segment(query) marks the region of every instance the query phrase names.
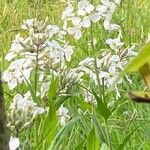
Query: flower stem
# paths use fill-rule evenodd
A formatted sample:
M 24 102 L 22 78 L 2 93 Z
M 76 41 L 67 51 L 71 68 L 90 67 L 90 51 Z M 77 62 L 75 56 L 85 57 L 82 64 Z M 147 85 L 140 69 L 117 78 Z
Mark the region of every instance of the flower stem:
M 36 63 L 35 74 L 35 78 L 34 82 L 35 86 L 35 95 L 37 90 L 37 85 L 38 73 L 39 63 L 38 65 L 39 58 L 38 54 L 39 56 L 39 46 L 37 46 L 36 55 Z
M 94 56 L 94 63 L 95 71 L 97 79 L 99 92 L 100 97 L 102 98 L 101 91 L 101 87 L 99 75 L 98 69 L 97 60 L 96 56 Z M 91 45 L 92 51 L 94 54 L 95 48 L 93 40 L 93 25 L 91 22 L 90 31 L 90 35 Z

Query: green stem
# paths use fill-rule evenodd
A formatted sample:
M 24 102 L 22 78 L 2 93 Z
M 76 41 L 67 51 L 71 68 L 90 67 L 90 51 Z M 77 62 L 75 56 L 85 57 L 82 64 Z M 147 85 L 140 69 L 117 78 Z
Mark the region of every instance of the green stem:
M 105 119 L 104 123 L 105 122 L 106 135 L 109 149 L 110 150 L 114 149 L 112 147 L 112 145 L 110 135 L 108 125 L 108 121 Z
M 101 100 L 104 101 L 105 94 L 104 81 L 103 82 L 103 88 L 101 91 L 101 86 L 100 81 L 98 68 L 96 55 L 95 57 L 94 55 L 94 63 L 95 71 L 97 78 L 99 92 Z M 106 131 L 106 136 L 108 144 L 109 150 L 112 150 L 112 145 L 109 131 L 108 124 L 107 120 L 106 119 L 104 120 Z M 93 25 L 91 22 L 90 32 L 91 46 L 93 54 L 95 51 L 95 47 L 93 41 Z M 91 0 L 91 3 L 93 3 L 93 0 Z
M 34 80 L 35 88 L 35 93 L 36 95 L 37 88 L 37 84 L 38 74 L 39 64 L 38 63 L 39 59 L 38 54 L 39 56 L 39 46 L 37 46 L 36 57 L 36 62 L 35 75 L 35 82 Z
M 98 68 L 97 62 L 97 59 L 95 55 L 94 57 L 94 63 L 95 71 L 97 79 L 98 85 L 99 95 L 101 98 L 102 100 L 102 95 L 101 92 L 102 94 L 100 81 Z M 92 51 L 94 54 L 95 48 L 93 41 L 93 25 L 91 22 L 90 32 L 90 36 L 91 44 Z

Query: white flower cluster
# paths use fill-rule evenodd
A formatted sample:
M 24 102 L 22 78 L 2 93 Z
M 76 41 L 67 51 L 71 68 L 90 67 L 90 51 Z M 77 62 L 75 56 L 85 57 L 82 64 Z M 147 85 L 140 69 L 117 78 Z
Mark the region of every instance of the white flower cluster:
M 38 115 L 43 113 L 45 112 L 44 108 L 38 107 L 36 103 L 34 102 L 33 101 L 30 92 L 28 92 L 22 96 L 21 94 L 18 94 L 14 96 L 13 101 L 10 106 L 9 120 L 9 124 L 8 125 L 12 130 L 16 129 L 19 132 L 23 130 L 29 126 L 30 125 L 31 125 L 34 120 Z
M 83 82 L 82 81 L 81 77 L 83 76 L 83 73 L 78 70 L 78 68 L 69 69 L 65 67 L 63 68 L 61 68 L 58 76 L 60 82 L 59 83 L 59 89 L 60 87 L 59 91 L 63 94 L 67 92 L 67 90 L 71 88 L 71 86 L 77 83 Z
M 17 85 L 30 79 L 31 73 L 37 70 L 41 72 L 39 74 L 45 75 L 46 73 L 44 72 L 50 72 L 56 75 L 59 67 L 65 65 L 65 61 L 69 61 L 71 60 L 71 56 L 73 53 L 73 47 L 69 45 L 68 44 L 63 38 L 63 36 L 67 33 L 64 31 L 59 29 L 59 27 L 55 25 L 48 25 L 47 21 L 38 21 L 35 19 L 30 19 L 26 21 L 25 21 L 22 27 L 27 33 L 27 37 L 22 37 L 18 34 L 12 44 L 11 48 L 9 52 L 6 56 L 6 60 L 11 61 L 11 63 L 6 71 L 4 71 L 3 76 L 3 80 L 8 83 L 9 88 L 10 90 L 14 89 Z
M 82 36 L 82 29 L 90 27 L 92 22 L 94 23 L 100 21 L 98 20 L 103 20 L 103 25 L 105 30 L 111 31 L 115 31 L 119 32 L 118 37 L 114 39 L 110 39 L 112 38 L 106 40 L 106 44 L 109 45 L 110 49 L 105 50 L 102 54 L 100 58 L 96 58 L 96 62 L 98 71 L 98 77 L 97 76 L 97 74 L 95 66 L 95 58 L 85 58 L 87 59 L 81 61 L 79 64 L 78 70 L 87 74 L 88 74 L 91 79 L 94 80 L 95 84 L 98 85 L 98 79 L 96 78 L 99 78 L 100 82 L 100 84 L 106 86 L 106 88 L 109 88 L 114 82 L 118 77 L 119 74 L 123 69 L 131 57 L 135 56 L 137 53 L 134 51 L 135 47 L 134 45 L 130 47 L 126 48 L 124 48 L 124 44 L 122 41 L 121 28 L 118 24 L 114 23 L 112 23 L 112 17 L 118 5 L 120 4 L 121 0 L 101 0 L 101 4 L 97 6 L 92 5 L 88 0 L 82 0 L 78 2 L 74 1 L 68 1 L 68 5 L 66 9 L 62 14 L 62 19 L 64 22 L 64 29 L 70 34 L 74 35 L 75 40 L 76 39 L 80 39 Z M 120 97 L 120 93 L 119 93 L 117 85 L 115 87 L 117 97 Z M 129 82 L 131 82 L 131 80 L 127 77 L 126 77 Z M 91 96 L 87 96 L 89 97 L 85 99 L 91 99 Z M 122 79 L 118 83 L 122 83 Z M 87 97 L 86 91 L 85 93 L 85 97 Z M 93 41 L 94 43 L 94 38 Z
M 96 61 L 98 72 L 98 76 L 100 80 L 100 84 L 106 86 L 106 87 L 108 90 L 110 86 L 111 87 L 114 82 L 118 77 L 120 73 L 124 68 L 128 62 L 131 58 L 137 55 L 137 52 L 134 51 L 135 47 L 135 45 L 134 45 L 130 47 L 124 48 L 124 44 L 125 43 L 121 42 L 121 37 L 122 39 L 121 32 L 116 39 L 107 39 L 106 42 L 110 47 L 112 49 L 105 49 L 100 58 L 97 58 Z M 89 75 L 91 79 L 93 79 L 96 85 L 98 85 L 97 74 L 96 75 L 95 64 L 94 62 L 96 60 L 93 58 L 86 58 L 79 63 L 79 69 Z M 119 80 L 121 81 L 118 81 L 115 87 L 116 92 L 117 95 L 115 96 L 120 97 L 120 94 L 117 87 L 117 84 L 121 84 L 123 80 Z M 132 81 L 126 76 L 127 80 L 130 82 Z
M 27 35 L 23 37 L 19 34 L 16 35 L 16 39 L 14 40 L 10 49 L 8 53 L 5 58 L 11 62 L 7 69 L 3 73 L 2 79 L 7 83 L 10 90 L 12 90 L 18 86 L 18 85 L 23 83 L 30 82 L 32 75 L 37 75 L 37 80 L 34 82 L 39 84 L 36 92 L 40 91 L 40 95 L 41 99 L 47 98 L 47 93 L 53 75 L 59 79 L 59 88 L 58 90 L 60 93 L 65 92 L 74 84 L 81 81 L 82 73 L 79 73 L 77 69 L 68 69 L 65 63 L 70 61 L 73 53 L 73 47 L 68 44 L 64 39 L 66 32 L 62 30 L 57 26 L 48 24 L 47 20 L 43 21 L 38 21 L 35 19 L 29 19 L 23 22 L 25 23 L 21 27 Z M 21 118 L 27 117 L 26 121 L 25 125 L 32 121 L 35 116 L 42 111 L 39 107 L 36 107 L 36 104 L 31 100 L 26 100 L 30 98 L 27 92 L 24 96 L 18 94 L 14 96 L 13 102 L 11 105 L 11 114 L 18 111 L 25 112 L 20 115 L 26 115 Z M 10 121 L 9 127 L 10 126 L 17 126 L 18 122 Z M 14 116 L 10 115 L 10 120 L 15 120 L 17 116 L 13 119 Z M 32 117 L 28 118 L 27 114 Z M 20 121 L 25 121 L 24 119 Z M 30 109 L 30 113 L 28 112 Z M 30 121 L 27 119 L 31 119 Z
M 101 20 L 101 19 L 104 20 L 104 21 L 103 25 L 106 30 L 119 30 L 120 28 L 120 26 L 116 24 L 111 23 L 113 13 L 114 13 L 118 5 L 120 4 L 121 0 L 113 0 L 115 1 L 107 0 L 101 0 L 101 4 L 97 6 L 96 7 L 87 0 L 80 0 L 78 3 L 74 1 L 68 1 L 68 5 L 65 10 L 62 14 L 62 17 L 61 17 L 64 22 L 63 28 L 70 34 L 73 35 L 75 39 L 80 39 L 82 36 L 82 29 L 90 27 L 92 22 L 95 23 Z M 71 27 L 70 25 L 71 23 Z

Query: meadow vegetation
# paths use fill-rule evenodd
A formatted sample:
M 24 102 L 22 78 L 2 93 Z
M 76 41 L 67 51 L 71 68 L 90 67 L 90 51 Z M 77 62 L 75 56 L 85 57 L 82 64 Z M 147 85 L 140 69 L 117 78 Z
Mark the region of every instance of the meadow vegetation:
M 10 131 L 10 144 L 11 150 L 19 149 L 22 150 L 109 150 L 149 150 L 150 148 L 150 104 L 138 104 L 131 101 L 128 96 L 128 92 L 135 91 L 144 91 L 146 88 L 143 79 L 139 73 L 126 74 L 122 79 L 118 79 L 120 74 L 131 60 L 137 56 L 138 52 L 150 39 L 150 29 L 149 25 L 150 15 L 150 0 L 112 0 L 113 5 L 112 12 L 106 11 L 104 7 L 109 5 L 110 0 L 74 1 L 76 2 L 61 0 L 0 0 L 0 69 L 3 74 L 2 77 L 5 100 L 5 105 L 7 117 L 7 125 Z M 82 1 L 84 5 L 79 9 Z

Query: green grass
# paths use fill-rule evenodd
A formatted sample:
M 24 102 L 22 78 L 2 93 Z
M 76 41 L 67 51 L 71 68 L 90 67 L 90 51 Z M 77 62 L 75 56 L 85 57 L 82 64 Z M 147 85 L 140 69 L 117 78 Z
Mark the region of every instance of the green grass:
M 73 119 L 63 128 L 59 129 L 54 107 L 51 111 L 52 116 L 50 117 L 44 118 L 44 116 L 40 117 L 32 128 L 33 129 L 21 133 L 20 138 L 24 146 L 21 150 L 28 150 L 32 148 L 28 147 L 32 143 L 35 150 L 50 150 L 50 148 L 57 150 L 59 149 L 64 150 L 83 150 L 87 148 L 81 146 L 83 146 L 86 142 L 90 150 L 96 150 L 97 144 L 98 143 L 108 142 L 103 137 L 101 131 L 107 131 L 107 126 L 110 133 L 110 140 L 115 148 L 119 146 L 127 136 L 128 141 L 124 149 L 127 150 L 150 150 L 150 105 L 146 104 L 138 104 L 128 101 L 127 93 L 130 91 L 140 90 L 144 90 L 144 83 L 139 75 L 132 74 L 133 84 L 125 83 L 122 87 L 123 94 L 121 99 L 116 102 L 115 110 L 107 122 L 104 121 L 97 111 L 92 108 L 89 104 L 86 104 L 81 96 L 72 96 L 65 99 L 65 100 Z M 2 71 L 6 69 L 8 65 L 8 62 L 4 60 L 4 56 L 6 55 L 15 36 L 20 30 L 20 26 L 23 21 L 29 18 L 45 19 L 48 15 L 49 23 L 61 25 L 60 15 L 65 5 L 62 1 L 56 0 L 0 0 L 0 67 Z M 123 40 L 127 46 L 133 43 L 137 43 L 137 50 L 139 50 L 145 43 L 147 36 L 150 31 L 150 0 L 123 0 L 120 6 L 116 12 L 113 19 L 121 25 L 124 39 Z M 108 47 L 104 43 L 105 39 L 111 36 L 112 34 L 107 32 L 103 32 L 98 24 L 93 26 L 93 36 L 99 40 L 94 54 L 91 51 L 86 42 L 90 40 L 89 36 L 91 32 L 86 31 L 83 38 L 77 42 L 69 37 L 68 38 L 71 44 L 77 46 L 70 65 L 75 66 L 79 61 L 88 56 L 99 55 L 101 53 L 100 49 Z M 5 95 L 6 107 L 7 109 L 12 98 L 6 94 Z M 51 95 L 55 95 L 53 87 L 57 86 L 57 82 L 54 81 L 50 93 Z M 5 84 L 4 86 L 4 90 L 12 95 L 14 94 L 11 90 L 10 92 Z M 79 113 L 78 108 L 85 110 L 85 114 L 81 116 Z M 116 97 L 112 96 L 107 98 L 109 102 L 114 101 Z M 55 103 L 59 99 L 54 99 L 50 96 L 50 103 Z M 27 87 L 19 86 L 22 91 Z M 73 92 L 80 92 L 76 87 Z M 136 130 L 130 135 L 130 134 L 135 128 Z M 90 87 L 95 91 L 95 87 Z M 93 144 L 95 147 L 90 148 Z

